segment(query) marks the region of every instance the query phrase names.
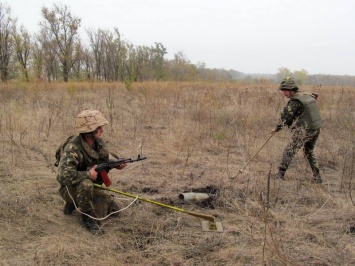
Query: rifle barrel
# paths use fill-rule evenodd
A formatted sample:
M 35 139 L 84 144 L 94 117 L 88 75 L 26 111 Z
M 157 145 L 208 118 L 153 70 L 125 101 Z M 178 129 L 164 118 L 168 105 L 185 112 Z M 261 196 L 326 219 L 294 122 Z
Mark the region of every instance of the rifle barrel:
M 98 164 L 96 169 L 95 169 L 98 173 L 102 171 L 103 170 L 107 170 L 107 171 L 111 169 L 115 166 L 117 166 L 126 163 L 131 163 L 136 162 L 147 159 L 147 157 L 137 157 L 137 159 L 132 160 L 131 158 L 114 160 L 109 161 L 109 162 Z M 86 168 L 87 171 L 91 169 L 93 167 L 91 166 Z

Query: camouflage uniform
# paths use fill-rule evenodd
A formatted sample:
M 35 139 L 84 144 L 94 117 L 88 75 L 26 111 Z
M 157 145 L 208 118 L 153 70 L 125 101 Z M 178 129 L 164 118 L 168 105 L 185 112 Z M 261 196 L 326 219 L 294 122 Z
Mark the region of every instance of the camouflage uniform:
M 101 139 L 96 140 L 92 148 L 83 138 L 81 134 L 72 139 L 66 146 L 60 160 L 57 176 L 57 180 L 61 186 L 59 192 L 62 197 L 67 203 L 72 203 L 72 197 L 82 213 L 92 213 L 96 216 L 100 216 L 104 215 L 103 211 L 95 210 L 94 202 L 98 196 L 104 197 L 108 202 L 112 201 L 111 197 L 105 193 L 94 189 L 93 183 L 90 179 L 90 174 L 86 169 L 89 167 L 108 161 L 109 153 L 103 140 Z M 99 175 L 95 183 L 102 184 L 102 180 Z
M 293 134 L 291 142 L 285 147 L 279 168 L 279 172 L 276 177 L 283 179 L 284 175 L 296 153 L 303 147 L 303 152 L 311 167 L 313 175 L 313 181 L 318 183 L 322 182 L 319 171 L 319 167 L 313 151 L 317 140 L 320 134 L 321 120 L 320 114 L 317 106 L 315 102 L 317 95 L 298 92 L 298 87 L 292 78 L 287 78 L 280 84 L 280 90 L 286 90 L 295 91 L 295 94 L 290 99 L 286 106 L 281 113 L 281 118 L 275 128 L 275 133 L 286 126 L 290 128 Z
M 308 130 L 304 127 L 292 126 L 294 121 L 303 113 L 304 109 L 303 105 L 297 100 L 291 99 L 287 105 L 284 109 L 281 114 L 281 118 L 279 122 L 276 127 L 276 131 L 280 130 L 285 126 L 290 127 L 293 133 L 292 140 L 284 149 L 283 156 L 279 168 L 280 170 L 285 172 L 288 168 L 292 160 L 295 155 L 303 146 L 303 150 L 304 154 L 308 161 L 311 167 L 314 176 L 319 175 L 319 167 L 315 156 L 313 151 L 317 140 L 320 133 L 320 129 L 312 130 Z

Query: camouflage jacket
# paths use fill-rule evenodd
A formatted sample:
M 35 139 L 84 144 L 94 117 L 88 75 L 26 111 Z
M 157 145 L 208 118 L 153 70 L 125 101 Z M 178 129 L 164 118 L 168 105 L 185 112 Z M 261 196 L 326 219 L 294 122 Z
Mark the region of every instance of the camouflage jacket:
M 90 173 L 86 169 L 97 164 L 103 163 L 109 161 L 109 153 L 104 141 L 102 139 L 96 140 L 92 148 L 86 141 L 85 141 L 81 135 L 78 135 L 69 142 L 65 147 L 59 163 L 57 175 L 57 180 L 61 185 L 61 187 L 66 186 L 73 186 L 85 179 L 90 179 Z M 102 181 L 98 181 L 98 183 L 102 183 Z
M 295 120 L 304 112 L 304 108 L 301 102 L 295 99 L 291 98 L 288 102 L 286 106 L 281 113 L 281 117 L 275 128 L 276 128 L 276 132 L 280 130 L 285 126 L 291 127 Z
M 276 126 L 276 131 L 280 130 L 285 126 L 290 127 L 292 131 L 297 128 L 303 128 L 310 131 L 319 129 L 322 123 L 320 114 L 316 102 L 318 95 L 314 93 L 311 94 L 307 93 L 297 92 L 289 101 L 286 106 L 283 110 L 281 114 L 281 118 Z

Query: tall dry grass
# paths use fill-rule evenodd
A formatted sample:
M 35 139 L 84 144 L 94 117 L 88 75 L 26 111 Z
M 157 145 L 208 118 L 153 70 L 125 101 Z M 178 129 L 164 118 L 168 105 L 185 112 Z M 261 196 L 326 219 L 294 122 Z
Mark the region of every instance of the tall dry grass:
M 319 93 L 318 102 L 324 122 L 323 128 L 315 150 L 325 182 L 321 185 L 310 184 L 311 171 L 300 151 L 295 158 L 284 181 L 268 180 L 269 174 L 275 172 L 284 147 L 290 139 L 290 132 L 284 130 L 273 137 L 257 155 L 242 174 L 237 174 L 266 140 L 279 117 L 280 112 L 287 101 L 277 92 L 277 85 L 271 84 L 244 85 L 235 83 L 134 83 L 128 90 L 123 83 L 35 83 L 25 84 L 19 83 L 1 84 L 0 145 L 1 208 L 0 217 L 0 256 L 2 265 L 269 265 L 351 265 L 355 263 L 355 237 L 348 229 L 355 224 L 354 189 L 354 168 L 355 88 L 329 87 L 305 87 L 301 89 Z M 101 224 L 106 233 L 101 236 L 93 236 L 80 226 L 78 213 L 66 217 L 62 212 L 63 202 L 57 192 L 59 186 L 55 179 L 54 156 L 56 147 L 73 133 L 74 116 L 84 109 L 99 109 L 111 123 L 104 128 L 105 136 L 113 152 L 125 157 L 135 157 L 141 152 L 149 159 L 141 163 L 131 164 L 122 171 L 112 171 L 113 187 L 137 195 L 193 211 L 214 215 L 224 225 L 224 233 L 202 232 L 199 220 L 195 217 L 143 202 L 136 202 L 118 217 L 106 220 Z M 217 189 L 209 206 L 184 203 L 178 200 L 179 193 L 209 187 Z M 117 201 L 122 208 L 129 205 L 133 199 L 115 195 Z

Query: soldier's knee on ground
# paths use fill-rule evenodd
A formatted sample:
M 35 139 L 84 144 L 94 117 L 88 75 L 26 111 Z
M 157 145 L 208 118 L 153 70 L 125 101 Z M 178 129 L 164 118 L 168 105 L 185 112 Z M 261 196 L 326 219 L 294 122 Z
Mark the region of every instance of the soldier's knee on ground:
M 108 214 L 112 213 L 112 215 L 110 216 L 117 217 L 119 214 L 119 212 L 118 212 L 120 209 L 119 205 L 112 199 L 112 200 L 109 207 L 108 212 Z

